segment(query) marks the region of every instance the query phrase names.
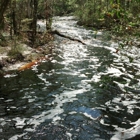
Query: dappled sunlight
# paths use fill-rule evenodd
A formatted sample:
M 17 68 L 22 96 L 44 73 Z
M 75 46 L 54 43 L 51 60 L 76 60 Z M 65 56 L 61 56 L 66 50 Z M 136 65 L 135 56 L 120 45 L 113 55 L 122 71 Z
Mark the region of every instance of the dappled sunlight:
M 53 29 L 58 31 L 62 34 L 71 37 L 69 38 L 65 38 L 56 34 L 55 37 L 53 55 L 51 61 L 43 60 L 36 60 L 40 65 L 36 64 L 31 66 L 31 69 L 27 69 L 15 74 L 7 75 L 0 80 L 0 85 L 3 85 L 3 82 L 8 83 L 1 87 L 1 104 L 2 108 L 1 113 L 3 117 L 0 121 L 3 128 L 1 130 L 5 133 L 3 129 L 10 126 L 9 121 L 11 121 L 11 125 L 14 125 L 16 131 L 10 130 L 10 134 L 9 139 L 28 138 L 34 139 L 40 136 L 40 138 L 52 138 L 51 135 L 55 137 L 55 133 L 65 139 L 90 139 L 92 140 L 97 139 L 116 140 L 132 138 L 139 134 L 140 127 L 139 114 L 140 106 L 139 108 L 140 79 L 139 75 L 140 61 L 139 55 L 140 49 L 134 47 L 132 55 L 129 50 L 126 51 L 120 50 L 116 52 L 119 44 L 109 40 L 105 42 L 103 39 L 104 33 L 87 30 L 80 26 L 78 26 L 75 17 L 55 17 L 52 27 Z M 44 29 L 44 21 L 38 21 L 41 30 Z M 130 58 L 134 58 L 134 60 L 130 62 Z M 71 38 L 79 39 L 77 40 L 72 40 Z M 13 93 L 9 93 L 10 89 Z

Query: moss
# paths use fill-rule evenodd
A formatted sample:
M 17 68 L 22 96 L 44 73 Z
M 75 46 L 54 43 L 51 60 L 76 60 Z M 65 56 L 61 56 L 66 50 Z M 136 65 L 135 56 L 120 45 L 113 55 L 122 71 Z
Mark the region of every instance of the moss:
M 5 47 L 1 47 L 0 45 L 0 54 L 3 54 L 7 52 Z
M 20 60 L 20 61 L 24 59 L 23 55 L 22 54 L 23 50 L 24 51 L 22 47 L 20 46 L 22 45 L 18 45 L 18 46 L 11 47 L 11 50 L 8 51 L 8 56 L 12 59 Z
M 36 60 L 41 58 L 39 57 L 43 57 L 45 55 L 36 53 L 30 53 L 32 54 L 28 55 L 26 59 L 29 61 L 31 61 Z

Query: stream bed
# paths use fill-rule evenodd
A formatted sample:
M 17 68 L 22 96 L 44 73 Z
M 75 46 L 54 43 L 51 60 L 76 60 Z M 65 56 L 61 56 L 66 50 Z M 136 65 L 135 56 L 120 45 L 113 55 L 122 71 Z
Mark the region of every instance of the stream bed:
M 3 140 L 60 140 L 126 140 L 124 139 L 133 140 L 140 140 L 140 56 L 140 48 L 132 47 L 131 49 L 121 50 L 117 53 L 115 52 L 119 44 L 107 39 L 108 35 L 102 32 L 96 32 L 89 30 L 77 25 L 77 20 L 73 17 L 55 17 L 52 26 L 53 30 L 57 30 L 62 34 L 70 37 L 85 43 L 85 44 L 56 35 L 54 42 L 55 46 L 53 52 L 53 57 L 51 61 L 44 61 L 39 66 L 35 66 L 31 69 L 20 72 L 13 72 L 13 73 L 0 78 L 0 139 Z M 130 63 L 130 56 L 134 59 Z

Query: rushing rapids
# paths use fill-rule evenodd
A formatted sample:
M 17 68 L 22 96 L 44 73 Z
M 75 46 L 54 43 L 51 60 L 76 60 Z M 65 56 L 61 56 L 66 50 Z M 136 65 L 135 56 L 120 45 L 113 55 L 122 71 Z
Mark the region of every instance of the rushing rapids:
M 0 139 L 7 139 L 11 140 L 22 139 L 29 139 L 62 140 L 60 139 L 69 140 L 111 140 L 118 140 L 122 139 L 137 140 L 140 136 L 140 106 L 139 102 L 140 96 L 140 49 L 133 46 L 130 51 L 127 45 L 125 50 L 120 50 L 116 52 L 118 48 L 118 44 L 110 40 L 104 40 L 107 36 L 106 33 L 96 32 L 79 27 L 75 18 L 73 17 L 54 17 L 53 30 L 57 30 L 61 36 L 57 35 L 56 34 L 54 43 L 56 48 L 53 51 L 53 57 L 52 61 L 48 61 L 44 60 L 39 66 L 35 65 L 32 69 L 28 69 L 17 73 L 13 72 L 12 74 L 1 77 L 0 84 Z M 39 22 L 41 30 L 44 30 L 44 24 Z M 134 59 L 130 63 L 130 57 Z

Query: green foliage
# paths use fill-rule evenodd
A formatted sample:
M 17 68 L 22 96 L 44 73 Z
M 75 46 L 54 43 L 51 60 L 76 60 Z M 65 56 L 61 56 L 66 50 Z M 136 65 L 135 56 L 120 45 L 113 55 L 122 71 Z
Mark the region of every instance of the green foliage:
M 125 0 L 115 0 L 117 1 L 111 0 L 87 0 L 83 2 L 84 1 L 79 0 L 75 0 L 75 14 L 79 17 L 80 23 L 85 25 L 88 26 L 92 26 L 98 28 L 105 28 L 109 29 L 114 33 L 118 35 L 131 34 L 136 35 L 136 32 L 138 32 L 138 28 L 140 25 L 140 19 L 139 21 L 140 11 L 137 9 L 140 9 L 140 1 L 138 0 L 129 1 Z
M 14 58 L 16 55 L 20 53 L 17 49 L 12 48 L 8 53 L 8 56 L 10 56 Z
M 72 12 L 73 12 L 75 4 L 74 5 L 74 0 L 55 0 L 53 4 L 53 14 L 59 16 L 66 14 L 68 14 Z
M 81 4 L 78 5 L 77 8 L 76 12 L 75 12 L 78 16 L 81 22 L 86 25 L 92 26 L 96 24 L 97 25 L 99 25 L 95 23 L 100 23 L 101 20 L 100 20 L 102 16 L 101 13 L 103 12 L 100 5 L 100 1 L 96 2 L 92 0 L 88 0 L 90 1 L 86 1 L 85 3 Z
M 9 56 L 14 57 L 18 54 L 21 53 L 20 48 L 17 43 L 17 37 L 15 35 L 14 38 L 12 42 L 10 43 L 12 44 L 11 49 L 8 53 Z

